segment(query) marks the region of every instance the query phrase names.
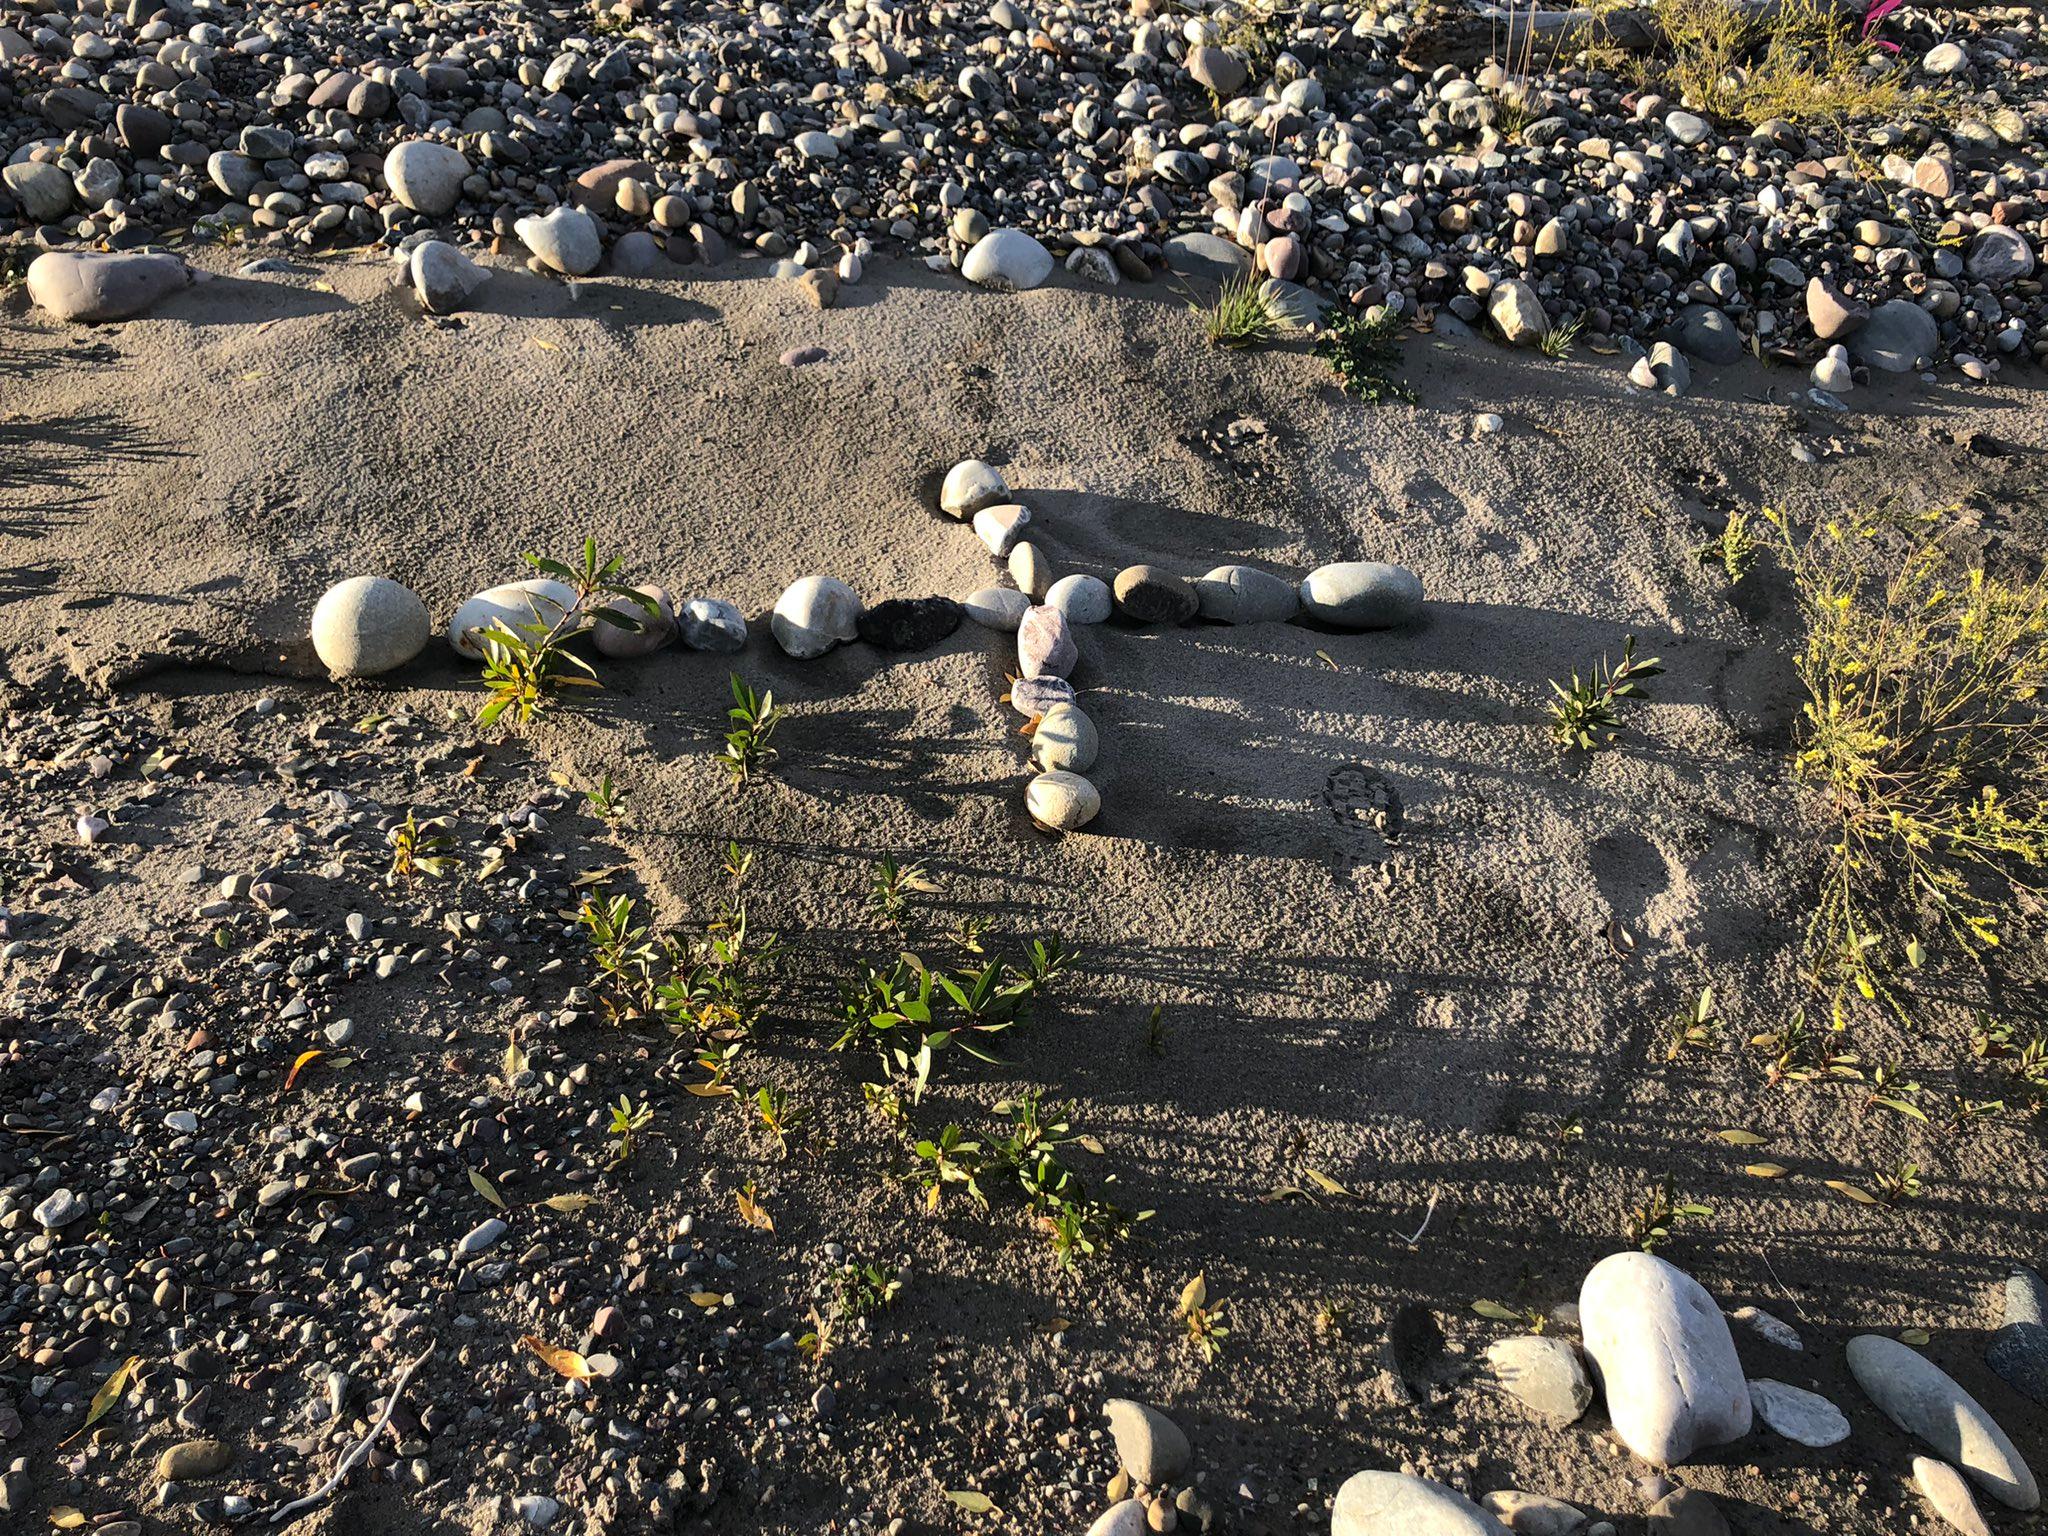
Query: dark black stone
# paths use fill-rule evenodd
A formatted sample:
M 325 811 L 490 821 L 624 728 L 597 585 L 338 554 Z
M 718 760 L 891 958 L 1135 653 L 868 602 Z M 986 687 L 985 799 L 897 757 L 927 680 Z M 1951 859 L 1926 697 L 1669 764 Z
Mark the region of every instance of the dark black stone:
M 2038 1323 L 2021 1322 L 2004 1325 L 1994 1334 L 1986 1352 L 1986 1360 L 1994 1372 L 2015 1389 L 2038 1403 L 2048 1405 L 2048 1326 Z
M 1411 1302 L 1400 1307 L 1393 1316 L 1383 1348 L 1383 1361 L 1417 1399 L 1427 1401 L 1429 1380 L 1435 1365 L 1446 1349 L 1445 1338 L 1431 1311 L 1426 1306 Z
M 859 638 L 879 648 L 896 651 L 925 650 L 954 633 L 963 620 L 964 610 L 957 601 L 942 595 L 918 599 L 891 599 L 864 611 L 857 621 Z

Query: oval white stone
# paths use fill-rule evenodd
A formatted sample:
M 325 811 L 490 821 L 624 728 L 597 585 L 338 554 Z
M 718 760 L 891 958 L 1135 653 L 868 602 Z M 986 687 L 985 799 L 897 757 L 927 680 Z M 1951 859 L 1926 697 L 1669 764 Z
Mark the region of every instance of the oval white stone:
M 1072 772 L 1053 771 L 1040 774 L 1031 781 L 1026 790 L 1026 808 L 1033 820 L 1049 830 L 1070 831 L 1085 825 L 1099 813 L 1101 803 L 1099 791 L 1088 779 Z
M 432 626 L 423 601 L 406 587 L 390 578 L 367 576 L 350 578 L 330 588 L 316 604 L 309 629 L 316 654 L 334 677 L 367 676 L 388 672 L 415 658 L 427 643 Z
M 1099 751 L 1099 734 L 1089 717 L 1074 704 L 1060 704 L 1047 711 L 1040 719 L 1031 739 L 1031 759 L 1042 771 L 1063 771 L 1083 774 L 1093 766 Z
M 1728 1443 L 1748 1433 L 1753 1418 L 1748 1388 L 1725 1318 L 1704 1288 L 1677 1268 L 1651 1254 L 1630 1252 L 1611 1255 L 1594 1266 L 1582 1284 L 1580 1303 L 1585 1350 L 1598 1367 L 1611 1421 L 1618 1435 L 1636 1454 L 1661 1467 L 1682 1462 L 1698 1448 Z
M 1442 1484 L 1395 1472 L 1369 1471 L 1354 1475 L 1339 1488 L 1331 1513 L 1331 1536 L 1507 1536 L 1507 1527 L 1467 1498 Z
M 522 627 L 537 622 L 552 625 L 577 600 L 574 588 L 552 578 L 533 578 L 494 587 L 472 597 L 457 609 L 448 629 L 449 644 L 461 655 L 474 659 L 484 655 L 478 636 L 496 623 L 519 633 Z
M 812 575 L 800 579 L 785 590 L 772 611 L 770 621 L 772 634 L 788 655 L 802 660 L 823 655 L 837 644 L 857 638 L 857 621 L 865 606 L 859 596 L 844 583 L 828 576 Z

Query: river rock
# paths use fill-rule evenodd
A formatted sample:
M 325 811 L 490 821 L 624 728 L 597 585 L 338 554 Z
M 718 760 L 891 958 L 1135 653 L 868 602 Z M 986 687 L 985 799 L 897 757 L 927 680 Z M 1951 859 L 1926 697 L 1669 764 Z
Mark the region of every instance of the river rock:
M 2009 226 L 1994 224 L 1980 230 L 1970 244 L 1965 262 L 1966 270 L 1970 277 L 1995 288 L 2032 277 L 2036 266 L 2035 255 L 2026 238 L 2020 231 Z
M 977 591 L 964 600 L 963 607 L 966 617 L 988 628 L 1015 633 L 1032 604 L 1028 595 L 1012 588 L 988 587 Z
M 1188 1467 L 1192 1450 L 1183 1432 L 1166 1415 L 1155 1408 L 1129 1399 L 1112 1399 L 1104 1404 L 1103 1415 L 1108 1421 L 1121 1467 L 1139 1484 L 1152 1489 L 1175 1482 Z
M 1099 746 L 1098 732 L 1089 717 L 1072 704 L 1060 704 L 1047 711 L 1040 719 L 1031 737 L 1031 761 L 1042 771 L 1062 771 L 1085 773 L 1094 765 Z
M 811 659 L 822 655 L 836 645 L 859 637 L 858 621 L 863 608 L 860 597 L 844 583 L 828 576 L 814 575 L 799 579 L 784 591 L 771 612 L 771 633 L 787 654 L 798 659 Z
M 1728 1312 L 1728 1318 L 1776 1347 L 1795 1352 L 1803 1352 L 1804 1344 L 1796 1330 L 1772 1314 L 1753 1306 L 1743 1306 Z
M 1352 1475 L 1338 1490 L 1331 1513 L 1330 1536 L 1506 1536 L 1508 1527 L 1472 1501 L 1442 1484 L 1396 1472 L 1368 1471 Z
M 1041 717 L 1060 705 L 1073 703 L 1077 695 L 1072 683 L 1063 677 L 1047 676 L 1036 678 L 1020 678 L 1012 684 L 1008 695 L 1011 706 L 1028 719 Z
M 38 255 L 27 269 L 26 286 L 31 300 L 60 321 L 93 324 L 134 317 L 194 281 L 192 272 L 180 258 L 168 254 L 134 252 L 108 253 L 53 251 Z
M 1741 334 L 1733 321 L 1721 310 L 1710 305 L 1693 304 L 1682 311 L 1667 337 L 1690 357 L 1714 366 L 1727 366 L 1739 362 L 1746 350 Z
M 1590 1405 L 1595 1393 L 1579 1351 L 1569 1340 L 1547 1335 L 1522 1335 L 1499 1340 L 1487 1348 L 1487 1359 L 1497 1381 L 1507 1391 L 1554 1428 L 1561 1428 L 1578 1420 Z
M 1181 624 L 1194 617 L 1198 607 L 1195 591 L 1186 579 L 1155 565 L 1141 564 L 1128 567 L 1118 573 L 1113 584 L 1113 594 L 1117 612 L 1130 621 L 1146 624 Z
M 1650 1536 L 1731 1536 L 1725 1517 L 1712 1497 L 1697 1489 L 1679 1488 L 1663 1496 L 1647 1510 L 1646 1524 Z
M 1766 1378 L 1749 1380 L 1748 1386 L 1753 1411 L 1773 1432 L 1810 1448 L 1823 1448 L 1840 1443 L 1851 1434 L 1848 1420 L 1832 1402 L 1815 1393 Z
M 1065 616 L 1055 609 L 1045 606 L 1035 606 L 1026 613 L 1018 628 L 1018 658 L 1021 677 L 1031 679 L 1047 676 L 1066 677 L 1078 660 L 1078 651 Z
M 1552 1497 L 1518 1490 L 1504 1490 L 1486 1494 L 1480 1501 L 1481 1507 L 1519 1536 L 1569 1536 L 1587 1522 L 1585 1512 L 1570 1504 Z
M 316 655 L 334 677 L 375 676 L 410 662 L 425 647 L 431 632 L 431 621 L 422 599 L 397 581 L 379 576 L 358 576 L 331 586 L 315 604 L 309 630 Z
M 1244 275 L 1251 269 L 1251 254 L 1234 243 L 1218 235 L 1196 232 L 1173 236 L 1164 243 L 1165 262 L 1169 271 L 1176 275 L 1221 284 Z
M 36 224 L 49 224 L 63 218 L 71 209 L 75 190 L 72 179 L 61 167 L 33 160 L 25 160 L 4 166 L 0 173 L 0 181 L 12 195 L 26 220 Z
M 1129 1498 L 1112 1505 L 1087 1528 L 1086 1536 L 1150 1536 L 1151 1528 L 1148 1521 L 1147 1508 L 1143 1500 Z
M 1035 601 L 1042 602 L 1049 591 L 1054 579 L 1052 566 L 1037 545 L 1029 540 L 1021 540 L 1013 547 L 1005 564 L 1013 584 Z
M 50 1231 L 60 1230 L 88 1213 L 89 1203 L 69 1188 L 60 1187 L 52 1192 L 36 1205 L 32 1216 L 39 1226 Z
M 1099 812 L 1101 803 L 1099 792 L 1090 780 L 1078 774 L 1067 772 L 1046 772 L 1033 778 L 1026 789 L 1026 809 L 1033 821 L 1045 829 L 1062 832 L 1073 831 L 1093 820 Z
M 1264 570 L 1244 564 L 1230 564 L 1217 567 L 1193 582 L 1201 618 L 1229 624 L 1276 623 L 1291 620 L 1298 613 L 1300 598 L 1296 584 Z
M 1185 70 L 1196 82 L 1212 92 L 1219 101 L 1227 102 L 1240 93 L 1248 79 L 1248 68 L 1236 55 L 1222 48 L 1198 44 L 1188 50 L 1184 63 Z
M 927 649 L 953 634 L 962 622 L 964 610 L 961 604 L 946 596 L 931 596 L 917 599 L 893 599 L 882 602 L 860 614 L 855 624 L 861 639 L 881 649 L 896 651 L 914 651 Z
M 628 629 L 601 620 L 593 621 L 593 644 L 599 654 L 612 659 L 632 659 L 649 655 L 665 647 L 675 639 L 678 627 L 672 599 L 665 589 L 656 585 L 645 585 L 635 589 L 655 603 L 655 611 L 651 614 L 639 604 L 624 596 L 616 596 L 603 606 L 637 623 L 638 628 Z
M 1939 345 L 1939 327 L 1933 316 L 1909 300 L 1895 299 L 1875 307 L 1867 323 L 1848 341 L 1852 356 L 1867 366 L 1894 373 L 1914 372 L 1937 352 Z
M 1298 587 L 1303 608 L 1316 619 L 1347 629 L 1366 630 L 1387 628 L 1415 621 L 1422 611 L 1423 591 L 1419 576 L 1404 567 L 1374 560 L 1328 564 L 1310 573 Z
M 2039 1507 L 2036 1478 L 2010 1439 L 1987 1411 L 1944 1371 L 1913 1349 L 1891 1338 L 1866 1334 L 1851 1339 L 1846 1350 L 1849 1367 L 1863 1391 L 1900 1428 L 1919 1437 L 2001 1503 L 2025 1513 Z
M 678 616 L 678 629 L 684 645 L 693 650 L 724 654 L 736 653 L 744 649 L 748 636 L 748 627 L 745 619 L 736 606 L 722 599 L 696 596 L 685 603 Z
M 1869 320 L 1870 307 L 1861 300 L 1848 297 L 1831 278 L 1816 275 L 1808 281 L 1805 292 L 1805 306 L 1808 320 L 1817 338 L 1824 342 L 1837 341 L 1850 335 Z
M 1547 332 L 1549 323 L 1544 307 L 1534 287 L 1518 278 L 1496 284 L 1488 301 L 1488 317 L 1505 341 L 1515 346 L 1536 346 Z
M 1022 537 L 1025 529 L 1032 521 L 1029 507 L 1015 503 L 1003 503 L 982 508 L 974 514 L 972 526 L 977 536 L 992 555 L 998 558 L 1006 557 Z
M 1001 473 L 992 466 L 977 458 L 956 463 L 945 477 L 940 494 L 940 508 L 956 519 L 965 519 L 984 508 L 1004 501 L 1008 494 L 1008 487 Z
M 474 659 L 483 657 L 481 634 L 496 625 L 524 635 L 524 628 L 537 622 L 552 626 L 576 600 L 575 590 L 564 583 L 550 578 L 533 578 L 494 587 L 472 597 L 456 610 L 447 632 L 451 646 L 461 655 Z
M 1073 573 L 1052 582 L 1045 590 L 1044 601 L 1046 605 L 1058 609 L 1067 619 L 1070 625 L 1092 625 L 1107 622 L 1113 608 L 1113 595 L 1108 584 L 1093 575 Z
M 159 1481 L 183 1483 L 216 1476 L 227 1469 L 233 1459 L 232 1449 L 222 1441 L 210 1439 L 194 1439 L 173 1444 L 160 1453 L 155 1469 Z
M 1988 1525 L 1978 1507 L 1965 1478 L 1952 1466 L 1935 1458 L 1915 1456 L 1912 1463 L 1915 1485 L 1942 1519 L 1965 1536 L 1991 1536 Z
M 1986 1350 L 1986 1362 L 2008 1385 L 2037 1402 L 2048 1405 L 2048 1325 L 2044 1325 L 2044 1311 L 2048 1311 L 2048 1289 L 2036 1273 L 2023 1268 L 2015 1271 L 2005 1283 L 2003 1324 L 1993 1336 Z
M 589 214 L 567 205 L 559 205 L 545 216 L 532 215 L 519 219 L 514 227 L 518 238 L 544 266 L 558 273 L 570 276 L 583 276 L 595 271 L 602 257 L 602 240 L 599 226 Z
M 461 196 L 462 185 L 472 170 L 464 154 L 449 145 L 423 140 L 407 140 L 396 145 L 387 153 L 383 167 L 384 178 L 394 198 L 407 208 L 437 219 L 453 212 Z
M 1658 1467 L 1684 1462 L 1695 1450 L 1734 1441 L 1749 1432 L 1753 1415 L 1747 1385 L 1725 1318 L 1703 1287 L 1669 1263 L 1644 1252 L 1611 1254 L 1592 1268 L 1581 1287 L 1580 1308 L 1585 1348 L 1600 1373 L 1610 1419 L 1619 1437 L 1634 1453 Z
M 983 236 L 969 252 L 961 267 L 961 273 L 969 281 L 986 288 L 1009 291 L 1029 290 L 1042 284 L 1050 274 L 1054 265 L 1052 256 L 1035 237 L 1019 229 L 995 229 Z
M 431 314 L 444 315 L 461 311 L 490 274 L 453 245 L 442 241 L 427 241 L 414 248 L 409 263 L 410 277 L 422 307 Z

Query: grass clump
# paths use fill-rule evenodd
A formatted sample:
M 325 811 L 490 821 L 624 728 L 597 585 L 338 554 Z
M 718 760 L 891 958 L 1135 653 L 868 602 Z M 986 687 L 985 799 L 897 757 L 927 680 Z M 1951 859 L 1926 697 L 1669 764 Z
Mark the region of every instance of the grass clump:
M 1389 367 L 1400 359 L 1397 339 L 1405 328 L 1399 315 L 1384 305 L 1364 310 L 1339 312 L 1313 345 L 1313 353 L 1330 365 L 1344 390 L 1371 405 L 1393 400 L 1413 403 L 1416 397 L 1412 389 L 1390 376 Z
M 1902 68 L 1872 66 L 1868 47 L 1840 11 L 1821 0 L 1791 0 L 1761 13 L 1747 13 L 1733 0 L 1657 0 L 1655 15 L 1672 51 L 1665 74 L 1685 101 L 1715 118 L 1750 123 L 1776 117 L 1799 125 L 1937 114 L 1942 102 L 1934 93 L 1909 87 Z
M 1538 349 L 1544 357 L 1553 361 L 1564 361 L 1570 358 L 1584 329 L 1585 321 L 1581 315 L 1561 325 L 1549 327 L 1543 332 L 1538 341 Z
M 1256 272 L 1246 272 L 1224 282 L 1214 303 L 1206 308 L 1190 302 L 1190 309 L 1201 317 L 1204 337 L 1211 346 L 1229 349 L 1241 349 L 1269 341 L 1279 330 L 1279 322 L 1263 289 L 1262 281 Z
M 2048 575 L 2010 583 L 1956 550 L 1939 511 L 1916 518 L 1825 523 L 1800 538 L 1781 515 L 1767 511 L 1806 626 L 1795 666 L 1806 697 L 1794 771 L 1823 796 L 1834 834 L 1807 940 L 1816 975 L 1833 989 L 1838 1026 L 1848 988 L 1904 1014 L 1892 982 L 1901 970 L 1927 962 L 1929 937 L 1979 959 L 2002 944 L 2002 906 L 2040 898 L 2048 865 L 2048 726 L 2039 697 L 2048 673 Z
M 1554 739 L 1567 748 L 1591 751 L 1612 745 L 1621 728 L 1620 705 L 1624 699 L 1644 696 L 1641 681 L 1662 671 L 1658 658 L 1636 659 L 1634 636 L 1626 636 L 1620 664 L 1610 664 L 1604 657 L 1589 680 L 1574 673 L 1569 688 L 1553 679 L 1549 684 L 1557 698 L 1550 707 L 1551 732 Z

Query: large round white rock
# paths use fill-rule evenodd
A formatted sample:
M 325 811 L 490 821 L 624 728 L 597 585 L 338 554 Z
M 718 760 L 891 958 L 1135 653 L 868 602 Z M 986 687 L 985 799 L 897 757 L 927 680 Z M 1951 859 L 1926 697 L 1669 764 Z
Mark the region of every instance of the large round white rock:
M 517 237 L 542 264 L 554 271 L 569 276 L 583 276 L 595 271 L 602 258 L 602 236 L 597 222 L 582 210 L 563 203 L 544 216 L 532 215 L 519 219 L 514 226 Z
M 646 656 L 666 646 L 676 638 L 677 626 L 673 601 L 665 589 L 657 585 L 645 585 L 636 589 L 654 604 L 654 613 L 625 596 L 615 597 L 604 606 L 632 622 L 637 627 L 627 628 L 601 620 L 593 621 L 593 642 L 598 653 L 611 659 L 632 659 Z
M 1015 632 L 1032 605 L 1029 596 L 1013 588 L 988 587 L 977 591 L 962 601 L 967 618 L 986 627 L 1000 631 Z
M 1031 760 L 1043 771 L 1087 772 L 1093 765 L 1099 752 L 1099 735 L 1090 718 L 1074 704 L 1058 704 L 1044 713 L 1034 730 L 1031 740 Z
M 532 578 L 487 589 L 466 601 L 454 614 L 447 633 L 451 646 L 461 655 L 474 659 L 484 655 L 480 636 L 495 625 L 520 634 L 536 621 L 552 626 L 576 601 L 575 590 L 564 583 L 548 578 Z
M 126 252 L 112 253 L 54 251 L 41 254 L 27 268 L 26 285 L 30 300 L 61 321 L 91 324 L 127 318 L 143 313 L 164 298 L 195 281 L 193 273 L 182 259 L 165 253 Z
M 460 199 L 462 187 L 471 170 L 468 160 L 452 146 L 424 140 L 401 141 L 388 152 L 383 167 L 384 178 L 394 198 L 407 208 L 436 218 L 450 214 Z
M 1353 1475 L 1339 1489 L 1331 1512 L 1331 1536 L 1508 1536 L 1508 1527 L 1467 1498 L 1442 1484 L 1396 1472 L 1368 1471 Z
M 1078 774 L 1064 771 L 1053 771 L 1037 775 L 1026 788 L 1026 810 L 1037 824 L 1049 830 L 1065 832 L 1084 826 L 1098 814 L 1101 806 L 1100 794 L 1092 782 Z
M 770 620 L 772 634 L 787 654 L 799 659 L 810 659 L 824 654 L 838 644 L 857 638 L 857 622 L 864 609 L 863 601 L 849 586 L 831 577 L 814 575 L 801 578 L 785 590 L 773 609 Z
M 1708 1292 L 1689 1276 L 1653 1254 L 1629 1252 L 1611 1255 L 1594 1266 L 1581 1286 L 1580 1304 L 1584 1346 L 1599 1371 L 1611 1424 L 1633 1453 L 1660 1467 L 1680 1463 L 1698 1449 L 1737 1440 L 1750 1431 L 1753 1416 L 1748 1386 L 1723 1313 Z
M 956 463 L 945 477 L 940 494 L 940 508 L 956 519 L 964 519 L 986 507 L 1005 501 L 1009 493 L 1004 477 L 992 466 L 977 458 Z
M 1072 573 L 1051 583 L 1044 594 L 1044 604 L 1061 612 L 1071 625 L 1092 625 L 1104 623 L 1109 619 L 1113 606 L 1113 594 L 1108 584 L 1098 577 L 1083 573 Z
M 1053 268 L 1053 257 L 1037 239 L 1024 231 L 1012 228 L 992 230 L 976 243 L 962 264 L 962 275 L 979 286 L 999 290 L 1020 291 L 1034 288 L 1046 280 Z
M 370 676 L 388 672 L 412 660 L 425 647 L 432 627 L 424 602 L 408 588 L 386 577 L 363 576 L 348 579 L 330 588 L 317 603 L 311 619 L 311 639 L 319 659 L 334 677 Z
M 1363 630 L 1387 628 L 1413 621 L 1422 612 L 1423 590 L 1419 577 L 1407 568 L 1385 562 L 1361 561 L 1330 564 L 1317 569 L 1302 581 L 1299 591 L 1302 605 L 1312 616 L 1342 628 Z
M 1848 1366 L 1864 1393 L 1900 1428 L 1919 1437 L 1995 1499 L 2023 1513 L 2040 1505 L 2037 1480 L 2014 1444 L 1988 1412 L 1949 1375 L 1909 1346 L 1878 1334 L 1853 1337 L 1846 1348 Z

